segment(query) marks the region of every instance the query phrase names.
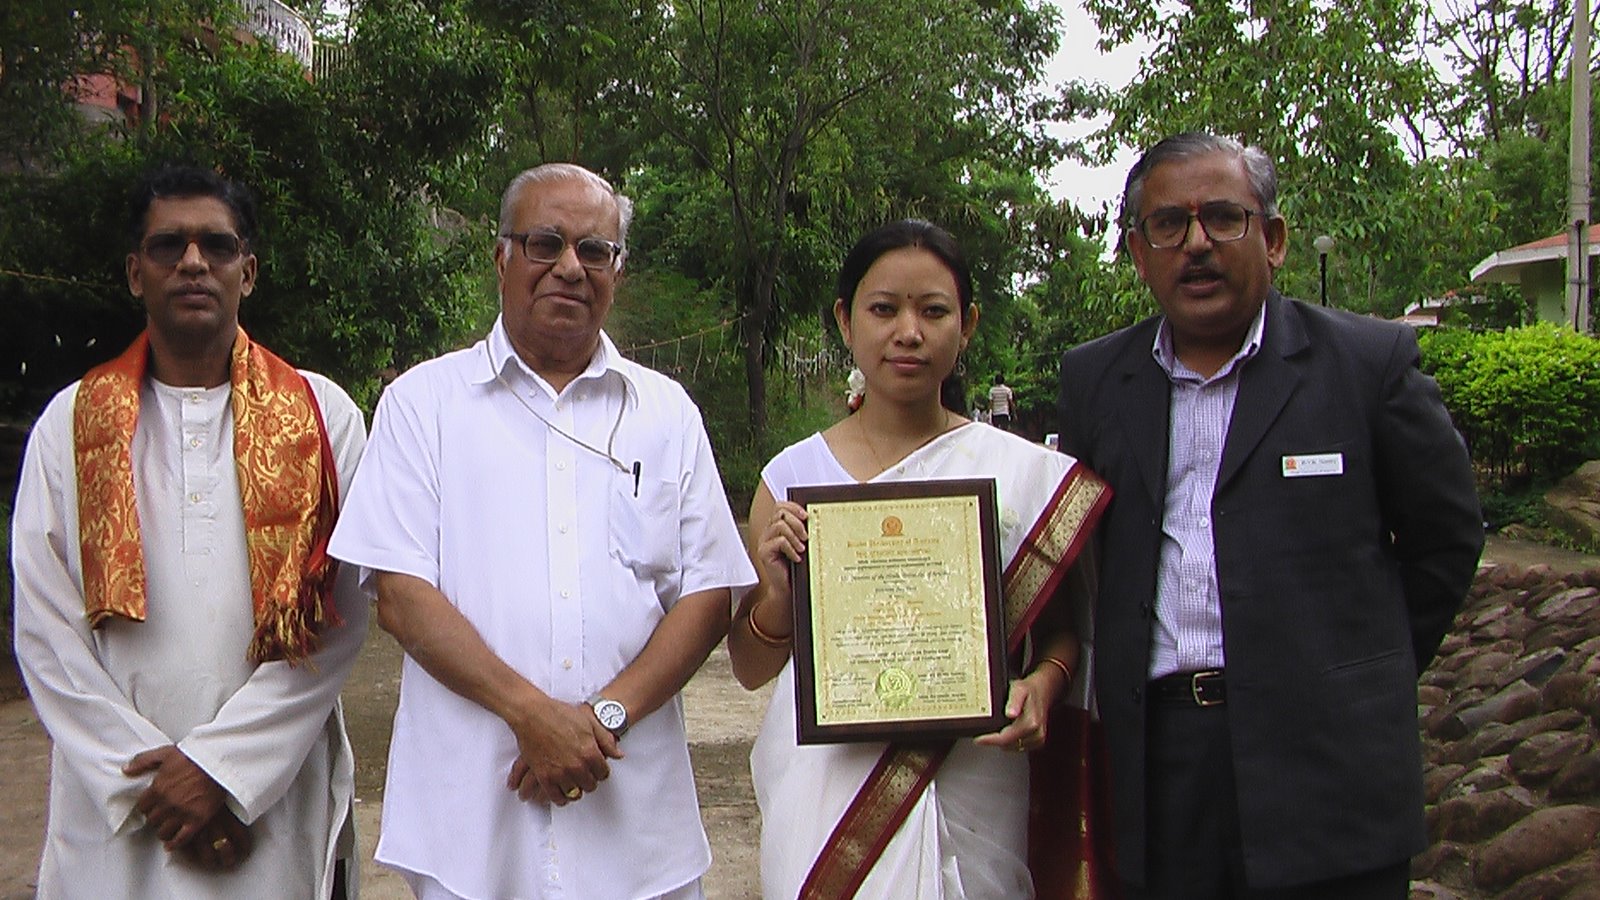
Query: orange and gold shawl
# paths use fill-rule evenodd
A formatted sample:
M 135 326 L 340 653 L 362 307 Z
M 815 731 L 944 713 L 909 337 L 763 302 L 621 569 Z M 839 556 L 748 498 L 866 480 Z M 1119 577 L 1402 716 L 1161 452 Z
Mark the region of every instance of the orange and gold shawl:
M 337 474 L 322 415 L 308 382 L 295 368 L 249 339 L 241 328 L 232 348 L 230 367 L 235 459 L 244 517 L 255 626 L 248 657 L 256 662 L 281 659 L 294 663 L 316 651 L 321 628 L 339 623 L 331 598 L 336 562 L 326 553 L 337 512 Z M 148 333 L 141 334 L 121 356 L 91 370 L 81 382 L 74 409 L 74 439 L 86 616 L 94 628 L 113 615 L 143 622 L 146 616 L 146 576 L 133 476 L 132 445 L 148 356 Z

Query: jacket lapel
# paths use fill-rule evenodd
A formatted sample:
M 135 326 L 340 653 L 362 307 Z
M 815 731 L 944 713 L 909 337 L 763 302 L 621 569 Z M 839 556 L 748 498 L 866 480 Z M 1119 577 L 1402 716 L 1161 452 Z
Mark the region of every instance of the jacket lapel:
M 1159 319 L 1155 319 L 1151 328 L 1139 329 L 1132 338 L 1132 351 L 1124 356 L 1122 405 L 1120 412 L 1129 447 L 1153 505 L 1159 509 L 1164 505 L 1170 402 L 1170 383 L 1162 369 L 1151 357 L 1150 351 Z
M 1240 383 L 1224 447 L 1215 488 L 1216 492 L 1221 492 L 1252 454 L 1297 388 L 1302 377 L 1300 367 L 1291 359 L 1308 348 L 1309 343 L 1298 309 L 1274 290 L 1268 297 L 1262 346 L 1255 357 L 1246 363 L 1240 375 Z

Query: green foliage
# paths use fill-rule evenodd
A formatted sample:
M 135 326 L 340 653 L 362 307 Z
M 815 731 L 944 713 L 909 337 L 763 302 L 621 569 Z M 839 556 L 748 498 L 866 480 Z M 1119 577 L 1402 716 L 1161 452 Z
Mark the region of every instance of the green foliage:
M 736 514 L 743 515 L 754 493 L 762 466 L 784 446 L 826 426 L 844 413 L 841 396 L 824 382 L 828 374 L 775 379 L 771 382 L 775 413 L 764 436 L 753 434 L 746 414 L 742 362 L 732 310 L 725 305 L 725 295 L 700 289 L 692 279 L 669 271 L 636 274 L 624 279 L 606 329 L 626 356 L 680 381 L 701 409 L 725 487 Z
M 1497 531 L 1509 525 L 1516 524 L 1541 529 L 1546 528 L 1543 497 L 1549 484 L 1537 484 L 1518 488 L 1508 488 L 1492 487 L 1479 493 L 1483 519 L 1490 529 Z
M 1479 470 L 1496 487 L 1504 489 L 1554 481 L 1585 460 L 1600 454 L 1600 341 L 1559 327 L 1542 323 L 1502 332 L 1437 331 L 1422 336 L 1424 369 L 1435 377 L 1456 425 L 1465 438 Z
M 349 23 L 352 49 L 328 77 L 314 83 L 295 61 L 264 44 L 213 37 L 231 33 L 217 5 L 167 4 L 154 7 L 150 27 L 135 27 L 107 12 L 91 21 L 124 28 L 106 41 L 105 64 L 126 78 L 136 78 L 145 114 L 124 126 L 71 123 L 70 139 L 19 148 L 31 165 L 0 176 L 0 270 L 0 347 L 31 363 L 18 388 L 0 396 L 13 411 L 35 408 L 45 395 L 121 349 L 143 323 L 119 272 L 129 241 L 121 232 L 128 192 L 138 172 L 155 161 L 176 160 L 212 167 L 250 186 L 260 200 L 261 234 L 253 247 L 262 267 L 257 291 L 244 304 L 240 318 L 253 335 L 297 364 L 324 372 L 344 384 L 361 403 L 375 399 L 380 368 L 406 366 L 460 340 L 492 316 L 493 295 L 482 288 L 489 231 L 439 207 L 434 192 L 475 178 L 474 166 L 502 97 L 504 50 L 461 14 L 460 3 L 391 0 L 358 5 Z M 60 93 L 0 93 L 0 122 L 57 113 L 71 98 Z M 85 22 L 60 17 L 30 24 L 43 37 L 72 36 Z M 124 13 L 138 4 L 105 2 L 96 8 Z M 61 65 L 87 64 L 69 57 Z
M 797 0 L 755 5 L 717 0 L 687 0 L 634 16 L 616 46 L 652 49 L 633 60 L 631 94 L 617 97 L 619 109 L 631 115 L 648 169 L 665 169 L 670 176 L 656 176 L 709 218 L 675 212 L 658 226 L 671 253 L 697 256 L 683 269 L 736 301 L 752 431 L 764 431 L 768 406 L 765 383 L 771 349 L 795 320 L 809 317 L 823 302 L 836 263 L 855 236 L 891 218 L 915 213 L 942 223 L 962 238 L 991 286 L 1008 285 L 1017 271 L 1017 209 L 1043 198 L 1032 175 L 1057 158 L 1061 150 L 1041 129 L 1050 100 L 1037 90 L 1044 62 L 1055 48 L 1054 10 L 1031 3 L 888 2 L 844 4 Z

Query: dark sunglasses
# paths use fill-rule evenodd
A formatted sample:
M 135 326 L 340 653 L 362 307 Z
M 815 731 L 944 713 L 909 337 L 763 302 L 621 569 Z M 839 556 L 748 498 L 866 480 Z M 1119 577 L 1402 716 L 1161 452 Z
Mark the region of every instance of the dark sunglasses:
M 196 245 L 207 262 L 213 266 L 221 266 L 234 262 L 244 253 L 245 241 L 236 235 L 224 232 L 200 232 L 188 233 L 164 232 L 149 235 L 140 246 L 142 254 L 153 263 L 164 266 L 175 266 L 184 256 L 191 244 Z

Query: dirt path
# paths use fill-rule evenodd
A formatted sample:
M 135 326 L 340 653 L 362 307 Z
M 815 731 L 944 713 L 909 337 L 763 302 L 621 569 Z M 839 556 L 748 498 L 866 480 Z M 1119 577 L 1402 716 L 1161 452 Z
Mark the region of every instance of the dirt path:
M 752 900 L 759 897 L 756 844 L 759 822 L 748 772 L 748 755 L 771 689 L 755 693 L 745 692 L 732 677 L 725 648 L 719 646 L 685 691 L 686 719 L 705 825 L 713 847 L 714 864 L 705 881 L 708 900 Z M 348 727 L 357 758 L 357 828 L 364 846 L 362 896 L 368 900 L 404 900 L 411 896 L 400 877 L 371 863 L 378 832 L 391 720 L 398 697 L 401 652 L 393 640 L 374 627 L 343 694 Z M 0 900 L 32 899 L 45 816 L 49 760 L 49 741 L 26 699 L 12 699 L 0 704 L 0 798 Z
M 705 883 L 708 900 L 752 900 L 759 896 L 756 874 L 759 822 L 749 778 L 748 755 L 770 692 L 746 693 L 732 678 L 725 649 L 719 647 L 685 690 L 685 706 L 703 816 L 713 849 L 714 863 Z M 401 900 L 410 896 L 401 880 L 370 862 L 377 835 L 391 719 L 397 698 L 401 653 L 391 638 L 373 630 L 344 694 L 348 726 L 357 756 L 357 820 L 364 847 L 363 896 L 371 900 Z M 49 762 L 48 740 L 26 700 L 10 699 L 0 703 L 0 823 L 0 900 L 30 899 L 42 840 Z M 1547 565 L 1559 573 L 1600 568 L 1600 557 L 1522 541 L 1490 538 L 1484 560 L 1518 566 Z M 17 696 L 11 673 L 0 671 L 0 698 Z

